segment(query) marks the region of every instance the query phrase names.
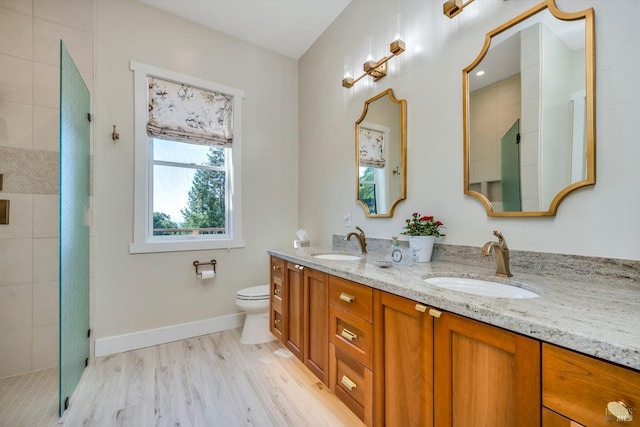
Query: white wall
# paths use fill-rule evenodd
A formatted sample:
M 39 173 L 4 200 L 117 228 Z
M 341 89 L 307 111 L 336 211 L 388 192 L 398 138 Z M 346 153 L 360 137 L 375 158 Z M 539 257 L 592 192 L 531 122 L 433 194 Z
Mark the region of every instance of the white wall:
M 268 262 L 267 249 L 290 244 L 295 237 L 298 198 L 297 135 L 298 131 L 297 64 L 294 60 L 170 15 L 132 0 L 97 0 L 96 22 L 95 225 L 95 301 L 94 332 L 97 339 L 138 331 L 222 316 L 237 312 L 234 302 L 236 289 L 268 283 Z M 242 249 L 130 255 L 128 249 L 133 237 L 133 152 L 133 74 L 129 69 L 129 60 L 136 61 L 245 90 L 242 151 L 243 221 L 246 247 Z M 212 282 L 196 281 L 193 260 L 207 261 L 213 258 L 217 260 L 218 273 Z M 114 123 L 120 134 L 120 141 L 112 142 L 111 133 Z
M 634 77 L 640 66 L 640 57 L 635 53 L 640 42 L 640 34 L 634 28 L 640 20 L 640 2 L 625 0 L 556 0 L 560 10 L 577 11 L 591 6 L 595 8 L 596 47 L 597 185 L 571 193 L 561 204 L 554 218 L 488 218 L 479 200 L 463 194 L 462 115 L 462 70 L 474 60 L 482 47 L 485 33 L 537 4 L 537 0 L 504 1 L 488 0 L 473 3 L 452 21 L 442 14 L 442 1 L 403 2 L 373 2 L 354 0 L 300 60 L 300 225 L 310 230 L 314 243 L 330 244 L 331 235 L 346 232 L 341 222 L 345 211 L 352 211 L 353 225 L 359 225 L 372 237 L 388 238 L 401 232 L 404 220 L 414 211 L 434 215 L 447 224 L 445 244 L 479 246 L 492 238 L 491 229 L 501 229 L 513 249 L 640 260 L 640 169 L 637 165 L 640 155 L 637 137 L 640 133 L 640 81 Z M 353 125 L 359 116 L 364 101 L 391 86 L 397 98 L 408 99 L 408 199 L 397 206 L 393 219 L 366 219 L 361 208 L 355 203 Z M 344 58 L 352 55 L 355 65 L 365 61 L 368 36 L 373 36 L 385 51 L 392 38 L 393 15 L 402 11 L 405 20 L 407 52 L 389 62 L 397 70 L 371 86 L 361 82 L 349 91 L 341 87 Z

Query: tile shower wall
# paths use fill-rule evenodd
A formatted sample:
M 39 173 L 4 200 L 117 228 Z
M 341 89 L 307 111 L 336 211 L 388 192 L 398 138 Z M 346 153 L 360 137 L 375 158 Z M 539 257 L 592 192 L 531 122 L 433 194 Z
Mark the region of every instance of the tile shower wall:
M 0 0 L 0 172 L 4 177 L 0 198 L 11 200 L 10 224 L 0 226 L 0 378 L 58 366 L 58 300 L 59 210 L 58 206 L 59 124 L 59 40 L 63 39 L 91 92 L 94 79 L 94 1 L 56 0 Z

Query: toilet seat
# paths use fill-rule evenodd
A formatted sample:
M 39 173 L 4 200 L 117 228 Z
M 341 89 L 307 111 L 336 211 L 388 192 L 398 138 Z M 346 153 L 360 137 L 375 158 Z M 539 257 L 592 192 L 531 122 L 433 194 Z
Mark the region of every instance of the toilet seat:
M 236 298 L 240 300 L 262 300 L 269 299 L 269 285 L 260 285 L 242 289 L 236 292 Z

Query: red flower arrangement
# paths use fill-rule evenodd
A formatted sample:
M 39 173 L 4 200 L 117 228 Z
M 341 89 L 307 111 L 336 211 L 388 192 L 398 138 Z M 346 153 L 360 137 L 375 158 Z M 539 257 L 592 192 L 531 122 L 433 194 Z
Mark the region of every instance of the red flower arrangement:
M 434 216 L 423 216 L 415 211 L 409 219 L 406 219 L 405 230 L 400 234 L 411 236 L 433 236 L 438 237 L 444 236 L 446 235 L 440 232 L 440 227 L 444 227 L 444 224 L 438 220 L 434 220 Z

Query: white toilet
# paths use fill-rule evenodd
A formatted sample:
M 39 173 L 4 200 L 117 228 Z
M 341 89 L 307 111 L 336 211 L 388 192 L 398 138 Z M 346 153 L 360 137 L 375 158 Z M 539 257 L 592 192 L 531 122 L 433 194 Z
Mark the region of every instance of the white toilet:
M 257 344 L 269 342 L 276 339 L 269 330 L 269 285 L 261 285 L 242 289 L 236 292 L 236 306 L 241 310 L 247 313 L 240 341 L 243 344 Z

